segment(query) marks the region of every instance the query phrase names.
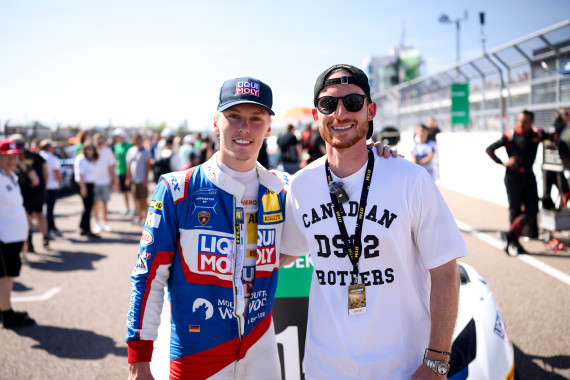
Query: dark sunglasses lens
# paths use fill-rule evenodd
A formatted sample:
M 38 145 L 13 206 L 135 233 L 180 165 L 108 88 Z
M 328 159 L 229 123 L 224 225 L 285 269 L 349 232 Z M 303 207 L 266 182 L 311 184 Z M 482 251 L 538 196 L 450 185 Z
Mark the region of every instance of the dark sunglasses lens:
M 317 107 L 321 113 L 325 114 L 329 114 L 333 113 L 336 109 L 338 101 L 335 97 L 327 96 L 320 98 L 318 101 Z
M 364 97 L 360 95 L 356 94 L 352 94 L 345 96 L 343 99 L 343 104 L 346 110 L 350 112 L 357 112 L 361 110 L 364 104 Z

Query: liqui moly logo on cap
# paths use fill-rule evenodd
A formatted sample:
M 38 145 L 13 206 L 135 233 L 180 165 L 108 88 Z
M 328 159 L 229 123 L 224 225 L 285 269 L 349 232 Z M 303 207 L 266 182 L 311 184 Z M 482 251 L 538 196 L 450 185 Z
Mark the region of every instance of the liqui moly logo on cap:
M 250 94 L 259 97 L 260 85 L 259 83 L 243 81 L 239 82 L 237 82 L 236 87 L 236 94 Z

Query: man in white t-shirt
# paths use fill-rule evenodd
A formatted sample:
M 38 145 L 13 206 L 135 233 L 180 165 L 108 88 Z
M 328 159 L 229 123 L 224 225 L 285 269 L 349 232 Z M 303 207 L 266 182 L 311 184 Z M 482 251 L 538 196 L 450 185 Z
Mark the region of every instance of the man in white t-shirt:
M 48 236 L 52 239 L 56 236 L 62 236 L 62 233 L 55 227 L 54 208 L 58 195 L 62 178 L 61 169 L 61 164 L 59 158 L 54 153 L 54 145 L 53 141 L 49 139 L 45 139 L 40 142 L 40 154 L 46 162 L 47 173 L 46 184 L 46 216 L 48 228 Z
M 436 379 L 448 372 L 452 337 L 458 306 L 459 278 L 455 259 L 467 255 L 466 247 L 451 214 L 433 181 L 425 170 L 401 158 L 373 160 L 377 155 L 367 149 L 366 140 L 371 137 L 377 105 L 371 101 L 368 79 L 362 70 L 350 65 L 335 65 L 321 74 L 315 83 L 313 116 L 326 143 L 327 155 L 310 164 L 292 179 L 286 202 L 286 220 L 281 248 L 282 265 L 310 252 L 314 267 L 310 293 L 308 325 L 304 363 L 307 379 Z
M 96 173 L 94 193 L 94 203 L 93 212 L 95 220 L 93 231 L 96 235 L 102 231 L 110 232 L 112 229 L 108 222 L 108 213 L 107 204 L 110 200 L 111 186 L 114 177 L 115 165 L 115 156 L 112 150 L 106 144 L 105 137 L 101 134 L 94 134 L 94 140 L 99 156 L 95 164 Z M 98 210 L 101 209 L 101 218 Z

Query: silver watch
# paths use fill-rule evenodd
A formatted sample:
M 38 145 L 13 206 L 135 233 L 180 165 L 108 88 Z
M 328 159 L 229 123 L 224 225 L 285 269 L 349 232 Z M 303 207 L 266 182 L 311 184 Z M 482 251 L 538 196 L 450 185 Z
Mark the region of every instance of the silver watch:
M 423 359 L 423 364 L 425 365 L 434 371 L 434 372 L 440 376 L 442 376 L 446 375 L 449 371 L 450 367 L 449 363 L 445 361 L 431 360 L 425 357 Z

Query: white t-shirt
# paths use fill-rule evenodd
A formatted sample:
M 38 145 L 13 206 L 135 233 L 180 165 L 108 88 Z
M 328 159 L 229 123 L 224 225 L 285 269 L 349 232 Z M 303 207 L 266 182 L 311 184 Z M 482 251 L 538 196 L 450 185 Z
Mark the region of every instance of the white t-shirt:
M 240 227 L 240 233 L 242 240 L 243 252 L 239 252 L 236 256 L 236 273 L 238 273 L 237 268 L 241 266 L 241 278 L 238 278 L 238 282 L 242 281 L 243 297 L 239 297 L 241 293 L 238 290 L 237 305 L 238 313 L 247 316 L 247 312 L 255 275 L 255 271 L 257 254 L 257 223 L 258 203 L 259 179 L 256 168 L 246 172 L 238 172 L 231 169 L 219 161 L 217 161 L 218 165 L 223 172 L 231 177 L 235 180 L 245 185 L 245 189 L 244 194 L 241 200 L 241 206 L 244 210 L 244 223 Z M 241 318 L 242 323 L 245 324 L 246 318 Z
M 45 159 L 47 168 L 48 177 L 46 181 L 46 190 L 56 190 L 60 188 L 60 184 L 55 173 L 56 170 L 61 170 L 61 164 L 59 158 L 51 152 L 41 150 L 40 155 Z
M 9 176 L 0 168 L 0 197 L 1 201 L 0 214 L 0 241 L 6 244 L 25 241 L 28 235 L 28 223 L 20 188 L 18 184 L 17 176 L 13 173 Z
M 314 265 L 309 304 L 309 315 L 304 364 L 307 379 L 409 379 L 422 362 L 424 351 L 429 342 L 430 326 L 430 282 L 429 269 L 442 265 L 453 259 L 467 255 L 466 247 L 452 215 L 433 181 L 424 169 L 402 158 L 381 159 L 375 154 L 375 162 L 362 231 L 362 255 L 359 261 L 360 282 L 366 284 L 366 312 L 354 315 L 348 314 L 348 287 L 350 283 L 352 267 L 348 256 L 343 256 L 343 244 L 329 194 L 324 165 L 326 156 L 310 164 L 293 178 L 287 197 L 286 221 L 282 239 L 281 253 L 293 255 L 304 255 L 309 250 Z M 342 206 L 347 214 L 343 218 L 349 235 L 354 234 L 366 165 L 353 175 L 341 179 L 350 200 Z
M 94 184 L 99 186 L 106 185 L 110 185 L 112 181 L 109 168 L 115 166 L 115 156 L 112 150 L 109 147 L 105 146 L 99 151 L 99 157 L 95 164 L 96 175 Z
M 80 154 L 74 158 L 74 176 L 75 180 L 79 185 L 80 181 L 80 175 L 83 175 L 84 181 L 86 183 L 94 183 L 96 175 L 95 172 L 95 163 L 87 159 L 83 154 Z

